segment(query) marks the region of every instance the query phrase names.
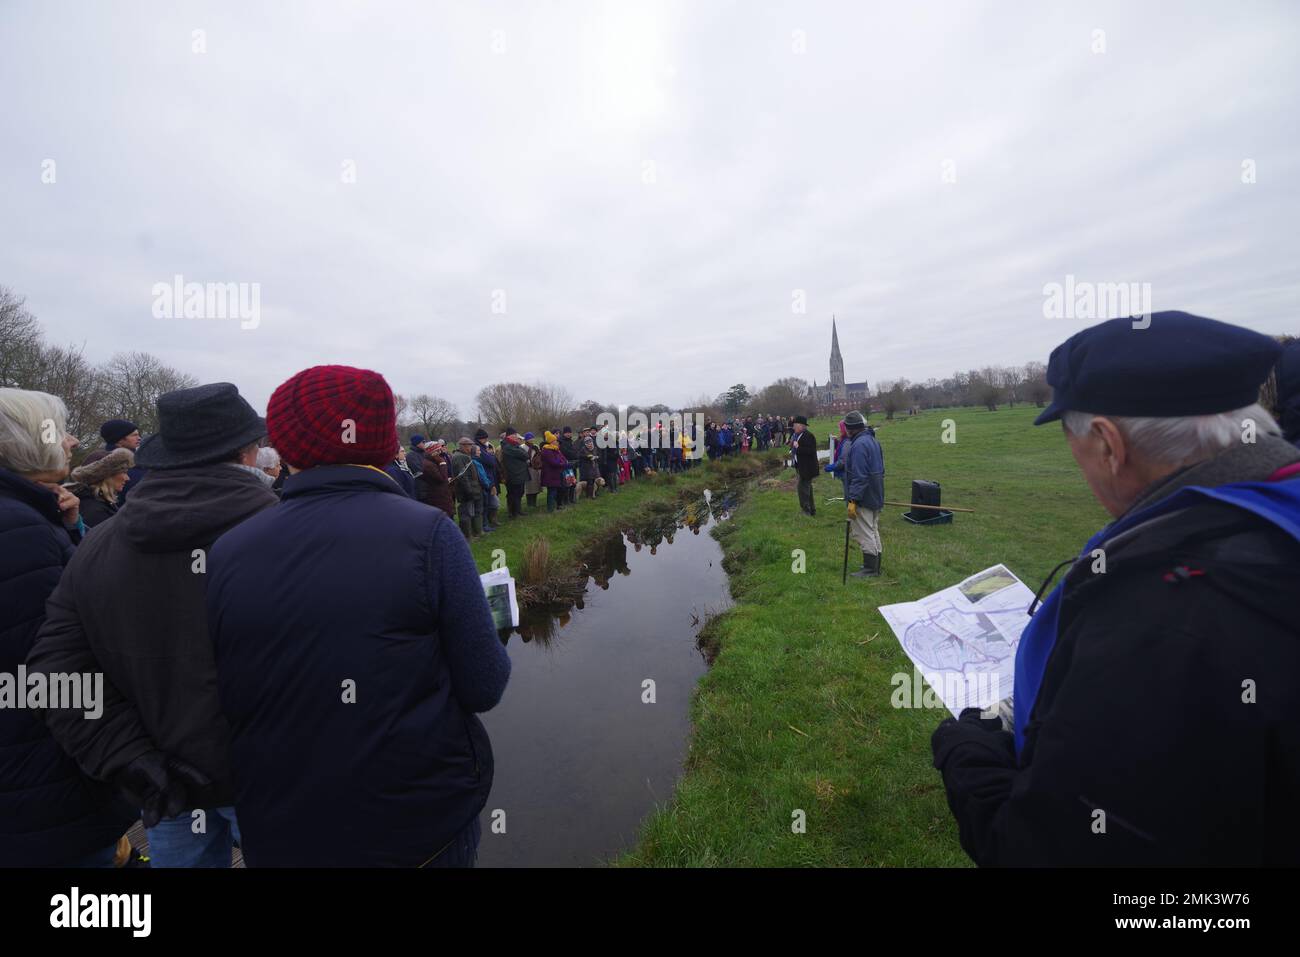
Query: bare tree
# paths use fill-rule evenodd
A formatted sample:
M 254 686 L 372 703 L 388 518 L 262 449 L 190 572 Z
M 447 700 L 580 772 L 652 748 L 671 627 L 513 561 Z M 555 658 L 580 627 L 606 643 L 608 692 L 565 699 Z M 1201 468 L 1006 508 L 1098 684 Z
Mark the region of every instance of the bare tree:
M 717 404 L 714 398 L 706 394 L 699 396 L 685 407 L 686 411 L 704 414 L 707 420 L 718 421 L 723 418 L 723 411 Z M 650 407 L 656 410 L 657 407 Z
M 399 432 L 399 436 L 407 422 L 407 417 L 409 409 L 409 401 L 405 396 L 399 393 L 394 393 L 395 418 Z
M 20 297 L 7 287 L 0 285 L 0 386 L 30 389 L 37 387 L 30 381 L 39 365 L 39 354 L 42 348 L 43 336 L 36 318 L 25 306 L 25 297 Z
M 903 408 L 908 402 L 907 384 L 906 380 L 900 380 L 891 383 L 885 382 L 877 382 L 877 397 L 884 412 L 887 420 L 892 420 L 896 412 Z
M 606 411 L 606 406 L 594 400 L 589 399 L 580 404 L 573 412 L 578 415 L 583 425 L 587 425 L 594 424 L 599 416 Z
M 787 376 L 761 389 L 751 400 L 749 407 L 752 412 L 786 416 L 799 415 L 809 415 L 814 411 L 808 395 L 808 386 L 805 380 Z
M 526 384 L 516 382 L 492 383 L 480 390 L 476 397 L 479 420 L 489 432 L 498 432 L 507 427 L 536 431 L 541 428 L 550 428 L 573 411 L 573 397 L 561 387 L 543 383 Z
M 71 346 L 65 347 L 47 346 L 40 351 L 40 368 L 31 387 L 60 397 L 68 409 L 67 430 L 78 438 L 84 450 L 89 451 L 98 442 L 98 430 L 104 419 L 114 417 L 105 413 L 105 395 L 104 378 L 84 356 L 84 346 Z
M 197 380 L 166 365 L 150 353 L 134 352 L 117 353 L 102 370 L 103 398 L 102 410 L 106 418 L 125 418 L 136 424 L 143 433 L 157 432 L 158 428 L 156 404 L 158 397 L 165 393 L 198 385 Z
M 574 402 L 573 395 L 561 386 L 543 383 L 534 384 L 536 408 L 533 413 L 532 424 L 544 429 L 559 425 L 560 421 L 572 407 Z
M 414 419 L 423 429 L 427 438 L 443 437 L 439 433 L 459 418 L 459 411 L 454 404 L 442 398 L 421 393 L 409 399 L 409 410 Z
M 1051 389 L 1046 380 L 1046 367 L 1042 362 L 1033 361 L 1026 364 L 1023 370 L 1025 395 L 1028 400 L 1034 402 L 1037 407 L 1041 408 L 1050 397 Z
M 990 411 L 995 411 L 1004 394 L 999 370 L 993 367 L 986 367 L 982 370 L 971 373 L 971 389 L 972 395 L 977 403 L 983 405 Z
M 1009 406 L 1014 407 L 1015 402 L 1021 398 L 1025 383 L 1025 376 L 1023 367 L 1008 366 L 998 370 L 1000 374 L 1000 383 L 1005 391 L 1006 398 Z

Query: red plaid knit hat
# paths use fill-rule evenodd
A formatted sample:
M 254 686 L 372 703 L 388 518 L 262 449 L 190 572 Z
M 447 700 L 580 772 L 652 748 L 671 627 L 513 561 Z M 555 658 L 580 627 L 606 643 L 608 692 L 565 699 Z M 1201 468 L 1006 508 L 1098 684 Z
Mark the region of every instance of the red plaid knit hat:
M 385 379 L 377 372 L 345 366 L 315 366 L 302 371 L 280 385 L 271 396 L 266 419 L 269 442 L 281 455 L 284 461 L 301 470 L 328 464 L 362 464 L 383 467 L 394 459 L 400 444 L 397 437 L 393 394 Z

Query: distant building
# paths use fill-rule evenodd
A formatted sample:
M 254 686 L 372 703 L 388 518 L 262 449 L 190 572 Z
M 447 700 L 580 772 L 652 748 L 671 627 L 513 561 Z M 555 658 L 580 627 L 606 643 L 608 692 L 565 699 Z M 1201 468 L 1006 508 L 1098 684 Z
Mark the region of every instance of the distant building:
M 844 365 L 839 346 L 836 324 L 833 317 L 832 328 L 832 340 L 829 366 L 830 378 L 826 384 L 820 386 L 814 381 L 808 395 L 816 405 L 819 412 L 828 413 L 868 409 L 870 397 L 868 382 L 844 382 Z

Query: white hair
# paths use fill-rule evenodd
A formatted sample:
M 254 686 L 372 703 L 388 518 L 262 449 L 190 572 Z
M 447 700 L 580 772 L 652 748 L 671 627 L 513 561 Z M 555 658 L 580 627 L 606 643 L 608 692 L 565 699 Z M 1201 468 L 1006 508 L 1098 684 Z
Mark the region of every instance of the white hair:
M 1281 429 L 1273 418 L 1263 407 L 1256 403 L 1233 411 L 1205 415 L 1174 417 L 1152 417 L 1104 416 L 1115 424 L 1140 455 L 1162 465 L 1178 468 L 1209 459 L 1256 434 L 1281 435 Z M 1097 413 L 1066 411 L 1061 415 L 1064 426 L 1069 433 L 1077 437 L 1085 435 Z
M 66 434 L 67 411 L 63 400 L 47 393 L 13 388 L 0 388 L 0 466 L 22 475 L 51 472 L 66 473 L 68 459 L 63 444 Z
M 256 466 L 261 469 L 272 469 L 276 467 L 280 464 L 281 458 L 279 454 L 273 447 L 265 446 L 258 450 L 256 462 Z

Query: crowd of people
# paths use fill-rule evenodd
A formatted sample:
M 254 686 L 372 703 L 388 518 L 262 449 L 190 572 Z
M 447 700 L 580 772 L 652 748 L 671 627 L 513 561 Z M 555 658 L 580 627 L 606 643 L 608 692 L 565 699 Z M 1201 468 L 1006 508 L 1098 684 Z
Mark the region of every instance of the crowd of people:
M 473 863 L 480 835 L 478 818 L 492 780 L 492 749 L 477 714 L 492 708 L 504 692 L 511 664 L 494 627 L 467 540 L 495 529 L 503 492 L 508 518 L 519 518 L 545 494 L 547 511 L 560 510 L 646 474 L 681 471 L 711 459 L 771 447 L 789 430 L 789 421 L 765 415 L 704 424 L 702 436 L 678 417 L 629 433 L 562 427 L 536 435 L 505 427 L 494 445 L 485 429 L 454 444 L 413 434 L 405 451 L 398 440 L 393 395 L 382 375 L 366 370 L 328 365 L 305 370 L 276 388 L 262 419 L 231 383 L 217 383 L 166 393 L 157 400 L 158 432 L 145 438 L 131 420 L 109 419 L 99 431 L 104 444 L 70 468 L 78 440 L 67 433 L 63 400 L 38 391 L 0 390 L 0 866 L 119 866 L 133 855 L 124 832 L 142 818 L 153 867 L 226 867 L 237 844 L 249 865 L 459 866 Z M 54 694 L 77 687 L 76 701 Z
M 0 866 L 114 866 L 131 856 L 125 833 L 140 818 L 147 831 L 151 867 L 228 866 L 236 843 L 248 864 L 454 866 L 472 863 L 478 843 L 478 817 L 492 780 L 492 750 L 477 714 L 494 707 L 504 691 L 511 663 L 495 629 L 468 544 L 438 510 L 415 500 L 388 472 L 398 448 L 393 394 L 379 373 L 345 367 L 314 367 L 281 384 L 261 418 L 231 383 L 217 383 L 166 393 L 157 402 L 159 429 L 145 439 L 124 419 L 103 424 L 104 444 L 68 473 L 77 439 L 67 433 L 65 403 L 48 393 L 0 388 Z
M 803 482 L 820 467 L 807 421 L 759 417 L 653 434 L 564 429 L 459 438 L 455 447 L 412 435 L 409 453 L 400 451 L 392 390 L 376 371 L 322 365 L 294 374 L 274 391 L 263 419 L 229 382 L 178 390 L 158 398 L 158 431 L 145 439 L 129 420 L 104 422 L 103 445 L 69 472 L 74 448 L 63 401 L 47 393 L 0 387 L 0 866 L 112 866 L 130 854 L 123 834 L 142 818 L 154 867 L 228 866 L 236 843 L 250 866 L 467 866 L 474 862 L 494 767 L 490 741 L 478 716 L 500 701 L 512 670 L 487 604 L 467 539 L 494 528 L 503 486 L 511 518 L 547 494 L 547 510 L 563 509 L 645 472 L 689 467 L 702 458 L 789 443 Z M 1080 332 L 1053 352 L 1047 374 L 1055 396 L 1038 423 L 1060 421 L 1072 455 L 1094 495 L 1115 520 L 1090 539 L 1053 590 L 1044 582 L 1016 651 L 1013 711 L 968 709 L 933 733 L 933 752 L 964 847 L 978 864 L 1293 864 L 1300 859 L 1300 693 L 1300 631 L 1289 591 L 1300 572 L 1300 426 L 1300 354 L 1252 331 L 1181 313 L 1157 313 L 1141 332 L 1119 319 Z M 864 556 L 861 577 L 878 576 L 883 455 L 862 414 L 848 414 L 832 461 Z M 1257 403 L 1261 384 L 1276 365 L 1281 425 Z
M 416 500 L 440 509 L 458 524 L 465 539 L 474 540 L 497 529 L 503 495 L 508 519 L 520 518 L 527 510 L 539 508 L 544 494 L 546 510 L 553 513 L 605 492 L 618 493 L 620 486 L 647 474 L 685 472 L 706 457 L 710 460 L 781 446 L 792 433 L 792 419 L 762 414 L 718 422 L 705 418 L 702 439 L 689 416 L 674 416 L 644 428 L 615 432 L 607 427 L 585 426 L 575 432 L 571 426 L 551 427 L 538 434 L 508 426 L 498 433 L 495 445 L 486 429 L 479 428 L 473 437 L 461 436 L 452 448 L 445 439 L 411 434 L 407 451 L 396 456 L 384 469 Z

